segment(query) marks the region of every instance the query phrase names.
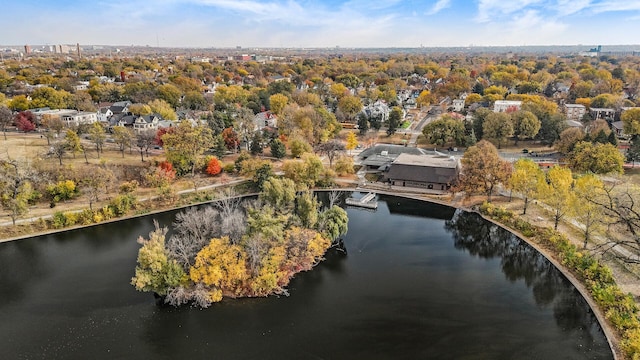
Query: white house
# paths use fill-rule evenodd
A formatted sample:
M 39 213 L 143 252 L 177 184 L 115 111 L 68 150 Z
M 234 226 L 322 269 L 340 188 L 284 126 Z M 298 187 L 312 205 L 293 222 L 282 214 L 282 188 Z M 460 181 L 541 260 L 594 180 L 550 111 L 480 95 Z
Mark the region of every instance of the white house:
M 494 104 L 494 112 L 520 111 L 522 105 L 522 101 L 508 100 L 497 100 Z
M 463 99 L 456 99 L 452 101 L 452 105 L 453 111 L 459 112 L 463 111 L 465 104 L 465 100 Z
M 61 120 L 68 126 L 78 126 L 82 124 L 91 124 L 97 122 L 97 114 L 94 112 L 79 112 L 75 111 L 75 113 L 71 113 L 67 114 L 61 116 Z
M 108 123 L 110 118 L 114 115 L 110 108 L 108 107 L 103 107 L 97 110 L 97 120 L 102 123 Z
M 259 113 L 254 116 L 254 122 L 256 130 L 260 130 L 266 127 L 277 127 L 277 116 L 269 111 L 265 111 Z
M 135 132 L 141 132 L 150 129 L 154 129 L 154 130 L 158 128 L 158 124 L 160 119 L 154 115 L 146 115 L 144 116 L 140 116 L 135 119 L 133 126 Z
M 390 109 L 388 105 L 384 102 L 379 100 L 374 103 L 367 105 L 361 112 L 369 118 L 378 118 L 382 122 L 386 122 L 389 117 Z
M 578 104 L 565 104 L 564 107 L 566 116 L 568 120 L 580 121 L 582 119 L 586 112 L 586 108 L 584 105 Z

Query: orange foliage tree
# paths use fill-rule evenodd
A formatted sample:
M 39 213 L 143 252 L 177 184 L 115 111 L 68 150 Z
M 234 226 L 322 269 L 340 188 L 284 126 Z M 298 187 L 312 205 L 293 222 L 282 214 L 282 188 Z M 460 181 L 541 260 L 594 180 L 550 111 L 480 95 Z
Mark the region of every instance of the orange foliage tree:
M 209 161 L 206 170 L 207 174 L 212 175 L 210 176 L 215 176 L 221 173 L 222 169 L 220 161 L 215 157 L 212 157 Z

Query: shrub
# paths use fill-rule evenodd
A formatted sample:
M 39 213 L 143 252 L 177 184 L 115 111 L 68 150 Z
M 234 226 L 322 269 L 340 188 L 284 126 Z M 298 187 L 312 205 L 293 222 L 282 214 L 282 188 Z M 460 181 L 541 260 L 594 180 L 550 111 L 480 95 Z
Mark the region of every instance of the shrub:
M 70 180 L 62 180 L 64 181 L 59 181 L 55 184 L 50 185 L 47 187 L 47 191 L 52 199 L 52 204 L 62 201 L 70 200 L 78 194 L 78 190 L 74 181 Z
M 354 165 L 353 158 L 346 156 L 340 156 L 336 161 L 334 167 L 335 172 L 340 176 L 342 176 L 355 173 L 354 172 Z
M 122 183 L 119 188 L 119 193 L 122 194 L 128 194 L 132 193 L 136 191 L 140 183 L 136 180 L 130 180 L 132 181 L 127 181 Z
M 126 195 L 122 194 L 117 196 L 111 200 L 108 206 L 112 212 L 116 216 L 122 216 L 126 214 L 131 208 L 135 206 L 136 200 L 135 196 L 131 195 Z
M 236 171 L 236 167 L 234 163 L 226 163 L 228 164 L 224 164 L 223 169 L 224 172 L 229 173 L 233 173 Z
M 94 223 L 94 213 L 91 209 L 86 209 L 79 213 L 78 216 L 77 222 L 82 225 L 89 225 L 93 223 Z
M 63 213 L 61 212 L 55 212 L 53 215 L 51 223 L 52 228 L 56 229 L 60 229 L 65 227 L 66 225 L 66 219 Z
M 215 176 L 221 173 L 222 169 L 220 161 L 215 157 L 212 157 L 208 162 L 206 170 L 206 173 L 212 176 Z

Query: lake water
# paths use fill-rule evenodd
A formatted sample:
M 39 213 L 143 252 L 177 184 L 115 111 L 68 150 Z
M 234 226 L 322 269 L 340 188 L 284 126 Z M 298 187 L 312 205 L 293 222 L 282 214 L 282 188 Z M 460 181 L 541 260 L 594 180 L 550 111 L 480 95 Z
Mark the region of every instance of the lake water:
M 376 212 L 349 208 L 349 231 L 344 238 L 347 254 L 330 250 L 325 261 L 311 271 L 298 275 L 289 286 L 290 296 L 222 301 L 208 309 L 157 307 L 151 294 L 136 292 L 130 284 L 139 246 L 135 238 L 152 230 L 154 218 L 167 225 L 173 220 L 174 212 L 25 240 L 0 244 L 0 359 L 421 359 L 613 359 L 599 324 L 581 296 L 558 271 L 532 248 L 477 216 L 430 203 L 382 196 Z

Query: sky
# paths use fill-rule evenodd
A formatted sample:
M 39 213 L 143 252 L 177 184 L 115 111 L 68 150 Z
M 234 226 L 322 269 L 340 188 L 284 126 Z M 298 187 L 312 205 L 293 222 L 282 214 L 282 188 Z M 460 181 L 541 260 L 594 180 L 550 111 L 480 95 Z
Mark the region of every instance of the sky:
M 141 45 L 168 47 L 408 47 L 559 45 L 597 44 L 606 45 L 631 45 L 640 43 L 640 0 L 346 0 L 47 0 L 7 0 L 0 15 L 0 45 L 46 44 Z

